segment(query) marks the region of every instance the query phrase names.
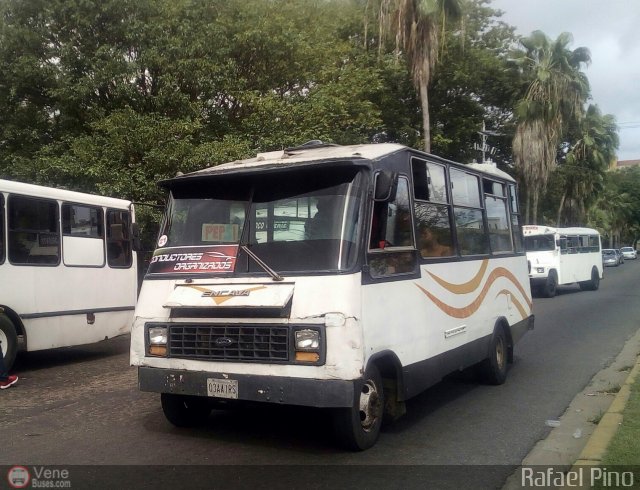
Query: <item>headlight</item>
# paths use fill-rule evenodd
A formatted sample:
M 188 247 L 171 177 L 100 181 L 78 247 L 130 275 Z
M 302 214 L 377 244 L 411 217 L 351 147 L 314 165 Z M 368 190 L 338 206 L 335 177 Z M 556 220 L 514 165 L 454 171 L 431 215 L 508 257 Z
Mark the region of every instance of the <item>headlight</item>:
M 167 356 L 167 350 L 168 330 L 166 326 L 153 326 L 148 328 L 148 354 L 152 356 Z
M 320 342 L 319 333 L 317 330 L 306 329 L 304 330 L 299 330 L 295 332 L 295 342 L 296 350 L 309 351 L 318 350 L 320 346 Z
M 157 326 L 155 327 L 150 327 L 148 331 L 149 333 L 149 341 L 150 345 L 167 345 L 167 326 Z
M 320 359 L 320 331 L 311 329 L 295 330 L 295 360 L 298 362 L 302 362 L 317 363 Z

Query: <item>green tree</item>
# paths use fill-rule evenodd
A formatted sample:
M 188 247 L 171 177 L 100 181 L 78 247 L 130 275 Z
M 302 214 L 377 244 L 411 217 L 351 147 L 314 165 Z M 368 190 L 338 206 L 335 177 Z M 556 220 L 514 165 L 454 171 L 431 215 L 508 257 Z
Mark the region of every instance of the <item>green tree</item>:
M 459 0 L 380 0 L 378 12 L 380 41 L 390 35 L 394 37 L 396 52 L 401 52 L 406 58 L 414 86 L 418 93 L 422 112 L 422 125 L 424 150 L 430 153 L 431 145 L 431 127 L 429 111 L 429 94 L 428 90 L 438 55 L 440 41 L 443 34 L 442 30 L 448 21 L 458 19 L 461 15 L 461 9 Z
M 615 119 L 612 115 L 602 115 L 597 105 L 590 105 L 585 114 L 577 123 L 576 140 L 568 153 L 564 164 L 559 166 L 556 173 L 558 178 L 562 179 L 564 185 L 557 212 L 556 226 L 567 225 L 579 225 L 584 222 L 589 205 L 594 203 L 597 197 L 604 190 L 604 175 L 616 157 L 616 151 L 619 145 L 619 141 Z M 578 214 L 573 213 L 563 221 L 563 211 L 567 201 L 571 201 L 577 208 Z
M 513 142 L 514 160 L 522 175 L 526 188 L 525 223 L 537 223 L 540 192 L 545 188 L 550 174 L 556 164 L 556 156 L 563 133 L 571 120 L 583 112 L 583 106 L 589 94 L 589 86 L 587 78 L 580 70 L 581 66 L 590 61 L 589 51 L 582 47 L 572 51 L 568 47 L 572 40 L 571 34 L 563 33 L 554 42 L 540 31 L 535 31 L 531 36 L 520 40 L 524 49 L 516 53 L 515 60 L 522 71 L 525 78 L 529 80 L 525 95 L 516 107 L 517 126 Z

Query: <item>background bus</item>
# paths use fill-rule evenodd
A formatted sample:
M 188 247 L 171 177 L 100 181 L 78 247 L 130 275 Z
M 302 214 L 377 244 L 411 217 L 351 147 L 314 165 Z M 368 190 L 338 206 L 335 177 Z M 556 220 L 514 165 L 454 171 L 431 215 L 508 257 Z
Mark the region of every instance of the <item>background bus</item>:
M 549 298 L 556 295 L 558 285 L 564 285 L 578 283 L 582 290 L 598 290 L 600 280 L 603 276 L 603 265 L 601 251 L 601 240 L 598 230 L 579 227 L 559 228 L 531 225 L 524 225 L 523 231 L 530 271 L 530 279 L 533 292 Z
M 129 201 L 15 182 L 0 179 L 0 340 L 7 368 L 11 367 L 19 350 L 32 351 L 91 343 L 129 332 L 137 294 L 137 259 L 133 248 L 134 208 Z
M 163 182 L 171 193 L 156 249 L 140 292 L 131 337 L 131 363 L 138 367 L 139 389 L 159 393 L 166 418 L 177 426 L 197 425 L 208 419 L 212 406 L 229 407 L 242 401 L 312 406 L 331 409 L 338 437 L 351 449 L 362 450 L 376 443 L 383 415 L 392 419 L 403 413 L 404 402 L 456 370 L 475 365 L 484 380 L 495 385 L 505 381 L 515 343 L 534 323 L 515 182 L 509 175 L 487 164 L 461 165 L 396 144 L 340 146 L 317 144 L 268 153 L 207 169 Z

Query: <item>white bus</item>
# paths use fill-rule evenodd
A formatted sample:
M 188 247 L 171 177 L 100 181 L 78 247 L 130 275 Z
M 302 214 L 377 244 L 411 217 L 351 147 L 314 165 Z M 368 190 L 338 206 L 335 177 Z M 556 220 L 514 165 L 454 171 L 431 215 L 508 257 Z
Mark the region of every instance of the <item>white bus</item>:
M 244 401 L 331 408 L 338 435 L 348 448 L 361 451 L 376 443 L 383 416 L 392 419 L 404 413 L 404 401 L 438 382 L 445 374 L 476 365 L 486 381 L 496 384 L 504 383 L 515 342 L 533 325 L 532 305 L 514 179 L 489 164 L 460 165 L 396 144 L 337 146 L 317 142 L 193 172 L 161 183 L 171 193 L 156 249 L 141 289 L 131 336 L 131 364 L 138 367 L 139 389 L 159 393 L 166 418 L 177 427 L 205 423 L 213 407 L 229 407 Z
M 557 290 L 557 286 L 578 283 L 582 290 L 597 290 L 603 274 L 603 264 L 601 252 L 601 239 L 597 230 L 583 227 L 555 228 L 545 226 L 525 225 L 523 231 L 526 251 L 530 269 L 530 278 L 532 290 L 545 297 L 555 297 Z
M 7 369 L 11 367 L 19 350 L 32 351 L 91 343 L 130 332 L 137 293 L 137 272 L 136 255 L 133 251 L 134 208 L 131 202 L 122 200 L 4 180 L 0 180 L 0 340 Z

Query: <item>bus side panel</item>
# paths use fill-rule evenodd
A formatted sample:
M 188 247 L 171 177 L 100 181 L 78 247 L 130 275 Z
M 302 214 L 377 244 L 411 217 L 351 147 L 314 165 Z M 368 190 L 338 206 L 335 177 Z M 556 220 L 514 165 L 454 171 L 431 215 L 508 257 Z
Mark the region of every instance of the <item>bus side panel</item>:
M 466 367 L 482 360 L 488 353 L 488 342 L 498 319 L 504 317 L 511 326 L 527 320 L 531 315 L 532 303 L 526 261 L 523 256 L 481 260 L 421 265 L 421 278 L 417 280 L 392 281 L 365 286 L 363 290 L 363 317 L 366 353 L 368 357 L 385 350 L 395 352 L 408 378 L 404 380 L 407 396 L 415 395 L 453 370 Z
M 591 279 L 592 268 L 595 266 L 601 271 L 602 265 L 602 257 L 601 252 L 578 253 L 567 253 L 561 255 L 561 277 L 559 281 L 560 284 L 569 284 L 582 281 L 587 281 Z
M 136 299 L 136 265 L 135 257 L 131 268 L 116 269 L 107 267 L 67 267 L 61 264 L 57 266 L 16 266 L 6 263 L 3 267 L 3 280 L 12 287 L 3 289 L 2 302 L 20 316 L 26 331 L 26 347 L 28 351 L 57 347 L 86 344 L 126 333 L 130 330 Z M 95 311 L 95 321 L 91 325 L 85 313 Z
M 22 320 L 27 334 L 27 350 L 31 351 L 70 346 L 89 344 L 129 333 L 133 317 L 133 309 L 126 311 L 100 312 L 94 314 L 94 318 L 89 322 L 86 314 L 81 314 L 28 319 Z

